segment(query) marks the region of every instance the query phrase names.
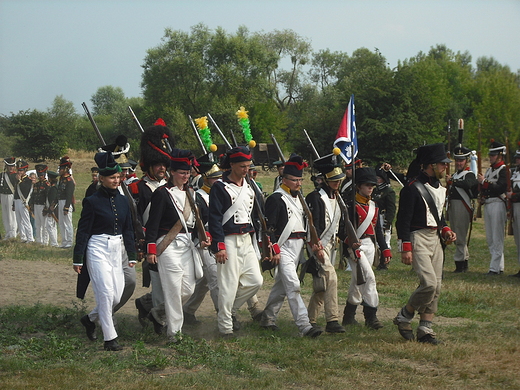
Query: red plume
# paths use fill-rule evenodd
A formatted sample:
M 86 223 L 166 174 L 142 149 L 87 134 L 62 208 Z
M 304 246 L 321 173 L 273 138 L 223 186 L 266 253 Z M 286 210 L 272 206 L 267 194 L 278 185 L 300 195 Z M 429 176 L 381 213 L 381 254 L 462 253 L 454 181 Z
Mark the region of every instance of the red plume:
M 492 138 L 493 139 L 490 139 L 491 144 L 492 143 L 496 141 Z
M 154 126 L 162 126 L 166 127 L 166 124 L 162 118 L 158 118 L 154 124 Z

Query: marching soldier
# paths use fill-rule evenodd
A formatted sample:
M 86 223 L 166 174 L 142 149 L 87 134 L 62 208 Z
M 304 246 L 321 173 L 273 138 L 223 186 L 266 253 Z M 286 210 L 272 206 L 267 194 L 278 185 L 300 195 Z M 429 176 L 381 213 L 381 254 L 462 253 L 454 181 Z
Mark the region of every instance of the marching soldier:
M 480 201 L 484 206 L 484 216 L 486 236 L 488 246 L 491 256 L 489 271 L 486 275 L 493 276 L 503 273 L 504 269 L 504 250 L 505 228 L 507 218 L 506 201 L 505 193 L 507 188 L 506 167 L 504 160 L 504 156 L 506 151 L 506 146 L 499 142 L 492 140 L 489 149 L 489 154 L 490 166 L 484 175 L 479 173 L 477 179 L 480 185 Z
M 92 167 L 91 170 L 91 175 L 92 181 L 88 188 L 87 189 L 84 197 L 86 197 L 90 196 L 96 192 L 100 184 L 98 180 L 98 176 L 99 168 L 97 167 Z
M 150 217 L 146 225 L 146 245 L 147 261 L 153 265 L 157 265 L 164 296 L 164 305 L 168 338 L 175 343 L 182 340 L 181 329 L 184 321 L 183 314 L 183 305 L 193 293 L 197 279 L 202 277 L 202 264 L 199 253 L 194 246 L 192 235 L 195 225 L 195 217 L 189 201 L 186 192 L 186 185 L 189 179 L 194 157 L 190 150 L 173 149 L 171 153 L 170 172 L 170 178 L 166 185 L 160 187 L 152 195 L 150 211 Z M 207 237 L 198 237 L 201 248 L 207 247 L 212 241 Z
M 297 268 L 303 253 L 304 241 L 307 236 L 303 208 L 297 194 L 301 187 L 303 170 L 307 165 L 300 156 L 293 154 L 284 166 L 282 184 L 272 195 L 268 197 L 265 205 L 267 225 L 272 232 L 271 237 L 274 253 L 273 263 L 278 265 L 278 271 L 275 276 L 275 280 L 262 316 L 261 326 L 266 329 L 277 330 L 276 319 L 286 297 L 294 320 L 301 334 L 308 337 L 315 338 L 321 334 L 322 330 L 311 325 L 305 304 L 300 293 L 300 282 L 297 272 Z
M 207 249 L 198 247 L 203 263 L 203 277 L 197 280 L 193 294 L 183 306 L 184 320 L 185 324 L 195 325 L 201 322 L 196 319 L 195 313 L 202 303 L 207 292 L 209 291 L 216 312 L 218 312 L 218 294 L 217 271 L 217 265 L 214 255 Z M 203 179 L 203 184 L 201 188 L 196 191 L 197 196 L 196 199 L 200 212 L 202 218 L 207 228 L 207 223 L 209 215 L 209 197 L 211 189 L 214 183 L 222 177 L 222 172 L 208 154 L 196 160 L 200 164 L 197 168 Z
M 140 145 L 140 165 L 144 175 L 140 180 L 132 183 L 128 187 L 137 204 L 137 213 L 144 227 L 149 219 L 150 209 L 150 203 L 153 192 L 161 186 L 166 184 L 167 169 L 171 163 L 166 142 L 170 142 L 173 148 L 173 138 L 170 130 L 160 117 L 152 126 L 146 129 L 141 138 Z M 138 319 L 144 327 L 147 318 L 153 323 L 155 332 L 161 335 L 165 317 L 164 310 L 152 309 L 163 307 L 164 299 L 162 286 L 157 266 L 143 261 L 143 286 L 148 287 L 152 284 L 152 291 L 135 300 L 135 305 L 138 310 Z
M 14 201 L 15 186 L 17 181 L 16 178 L 17 169 L 16 164 L 16 159 L 13 157 L 8 157 L 4 159 L 4 169 L 1 174 L 0 183 L 0 200 L 2 207 L 2 217 L 5 234 L 4 239 L 11 239 L 17 237 L 17 228 L 16 215 L 13 207 Z
M 384 326 L 377 317 L 377 311 L 379 304 L 379 300 L 374 272 L 372 268 L 376 254 L 376 242 L 381 252 L 381 261 L 386 265 L 392 257 L 384 236 L 382 224 L 379 215 L 379 209 L 370 198 L 377 183 L 376 171 L 372 168 L 358 168 L 355 175 L 356 189 L 356 196 L 355 205 L 349 201 L 350 220 L 356 221 L 357 235 L 361 241 L 361 246 L 359 250 L 360 257 L 356 263 L 349 259 L 351 268 L 361 267 L 365 280 L 364 284 L 358 284 L 357 273 L 352 271 L 351 280 L 342 325 L 356 325 L 355 315 L 358 305 L 362 304 L 366 327 L 377 330 Z
M 104 349 L 108 351 L 118 351 L 124 348 L 119 345 L 113 319 L 114 309 L 119 302 L 124 288 L 123 259 L 123 252 L 126 248 L 131 265 L 135 263 L 136 257 L 135 243 L 130 210 L 127 202 L 118 190 L 121 169 L 109 151 L 95 154 L 95 160 L 100 169 L 99 171 L 101 186 L 95 194 L 83 199 L 83 207 L 77 229 L 76 244 L 74 248 L 73 265 L 75 272 L 81 275 L 84 267 L 88 270 L 95 294 L 96 306 L 91 312 L 79 319 L 85 328 L 87 337 L 92 341 L 97 340 L 95 322 L 99 322 L 103 332 L 104 342 Z
M 390 181 L 387 174 L 381 166 L 380 168 L 376 170 L 377 180 L 377 185 L 373 191 L 372 198 L 379 208 L 379 212 L 380 220 L 384 235 L 386 246 L 391 250 L 391 243 L 390 245 L 392 231 L 392 227 L 396 212 L 396 196 L 395 192 L 391 186 Z M 384 256 L 382 252 L 376 269 L 381 270 L 388 269 L 388 265 L 384 260 Z
M 282 182 L 283 175 L 283 171 L 284 165 L 282 161 L 275 161 L 274 163 L 273 161 L 273 166 L 275 166 L 277 170 L 278 175 L 275 177 L 273 187 L 273 192 L 275 192 L 280 186 Z
M 323 305 L 327 323 L 325 331 L 331 333 L 344 333 L 345 329 L 338 323 L 338 309 L 337 276 L 333 263 L 336 251 L 336 238 L 341 217 L 341 210 L 336 198 L 342 181 L 346 176 L 337 160 L 337 156 L 330 154 L 314 161 L 314 167 L 323 175 L 324 179 L 321 188 L 308 194 L 306 200 L 312 213 L 314 224 L 323 246 L 316 255 L 324 274 L 325 286 L 319 285 L 313 282 L 313 292 L 308 307 L 308 311 L 310 322 L 315 324 L 321 308 Z
M 33 185 L 33 194 L 30 201 L 31 207 L 34 213 L 35 225 L 35 236 L 36 242 L 47 246 L 49 240 L 48 231 L 46 228 L 46 218 L 43 213 L 47 198 L 47 192 L 50 186 L 50 185 L 46 177 L 48 166 L 43 164 L 37 164 L 35 168 L 39 180 Z
M 399 332 L 404 339 L 411 341 L 415 339 L 411 324 L 416 310 L 420 316 L 420 322 L 417 331 L 417 341 L 436 345 L 440 343 L 432 329 L 432 321 L 437 310 L 441 287 L 444 255 L 441 239 L 449 243 L 455 241 L 458 236 L 447 225 L 443 216 L 442 211 L 446 197 L 446 189 L 441 185 L 440 180 L 444 175 L 446 164 L 450 162 L 446 155 L 443 144 L 437 143 L 418 147 L 416 161 L 409 167 L 409 172 L 419 170 L 419 175 L 414 179 L 407 175 L 410 180 L 405 187 L 401 190 L 396 225 L 399 249 L 402 263 L 412 266 L 418 277 L 420 284 L 412 294 L 405 305 L 394 319 L 394 324 L 398 326 Z
M 471 153 L 469 149 L 459 145 L 454 151 L 455 168 L 456 172 L 452 175 L 446 175 L 446 180 L 449 188 L 448 199 L 448 213 L 451 229 L 457 234 L 456 249 L 454 257 L 456 268 L 454 272 L 457 273 L 466 272 L 468 268 L 469 253 L 467 244 L 468 234 L 473 218 L 473 205 L 471 199 L 475 198 L 478 184 L 475 174 L 468 168 L 468 159 Z
M 222 179 L 214 184 L 210 193 L 209 228 L 212 238 L 211 250 L 214 254 L 218 264 L 217 268 L 219 295 L 218 327 L 222 337 L 233 337 L 233 329 L 238 327 L 232 323 L 237 321 L 236 312 L 247 300 L 255 295 L 261 286 L 263 281 L 257 256 L 253 244 L 255 230 L 252 216 L 255 192 L 245 180 L 252 158 L 250 151 L 244 147 L 235 147 L 226 152 L 226 158 L 221 168 L 230 170 L 223 174 Z
M 50 246 L 54 247 L 58 247 L 57 232 L 57 226 L 58 216 L 57 212 L 58 204 L 58 197 L 57 180 L 59 176 L 58 172 L 49 171 L 47 172 L 49 183 L 49 187 L 47 192 L 46 203 L 43 213 L 45 216 L 45 228 L 48 233 Z
M 59 168 L 59 172 L 60 178 L 57 185 L 58 191 L 58 201 L 59 225 L 61 236 L 61 248 L 69 248 L 72 246 L 73 238 L 73 232 L 72 213 L 74 209 L 73 200 L 74 199 L 75 183 L 70 173 L 70 170 L 72 163 L 67 155 L 60 159 Z
M 26 174 L 28 167 L 28 163 L 22 159 L 17 162 L 17 171 L 14 198 L 14 208 L 17 222 L 20 234 L 20 238 L 23 243 L 30 242 L 34 242 L 33 230 L 30 219 L 30 204 L 33 191 L 33 182 Z
M 512 169 L 511 176 L 511 185 L 512 187 L 511 191 L 507 193 L 508 198 L 512 201 L 513 225 L 513 230 L 515 242 L 517 249 L 517 259 L 520 265 L 520 150 L 516 150 L 514 157 L 515 163 L 515 168 Z M 520 278 L 520 270 L 517 273 L 509 276 Z

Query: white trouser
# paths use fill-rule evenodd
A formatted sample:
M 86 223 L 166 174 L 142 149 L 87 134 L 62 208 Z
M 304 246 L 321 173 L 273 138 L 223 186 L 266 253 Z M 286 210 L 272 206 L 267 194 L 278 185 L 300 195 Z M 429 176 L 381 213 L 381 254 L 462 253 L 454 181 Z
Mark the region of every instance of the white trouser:
M 520 203 L 513 203 L 513 226 L 514 238 L 517 249 L 517 256 L 518 262 L 520 265 Z
M 264 310 L 264 319 L 262 325 L 265 326 L 274 325 L 278 314 L 286 297 L 295 322 L 300 332 L 304 334 L 312 328 L 309 319 L 307 309 L 300 293 L 300 281 L 297 273 L 297 269 L 302 253 L 304 243 L 303 239 L 287 239 L 280 249 L 280 260 L 276 274 L 274 283 L 271 289 L 267 303 Z
M 130 268 L 128 256 L 124 245 L 124 241 L 121 241 L 122 249 L 122 265 L 124 276 L 124 287 L 122 295 L 120 301 L 113 310 L 116 312 L 131 298 L 136 286 L 136 273 L 135 266 Z
M 219 331 L 223 334 L 228 334 L 233 333 L 232 322 L 232 313 L 236 312 L 247 300 L 255 295 L 263 283 L 263 279 L 260 268 L 258 259 L 253 247 L 250 233 L 225 236 L 226 253 L 228 258 L 225 264 L 218 264 L 217 268 L 219 295 L 218 299 L 219 303 L 218 322 Z
M 107 341 L 117 338 L 117 333 L 114 326 L 113 319 L 113 309 L 119 302 L 124 286 L 124 276 L 122 266 L 121 235 L 112 236 L 103 234 L 101 235 L 93 235 L 89 240 L 86 253 L 86 262 L 93 289 L 96 302 L 96 306 L 89 315 L 90 320 L 99 322 L 103 332 L 104 340 Z
M 188 242 L 191 238 L 187 233 L 179 233 L 172 242 L 157 259 L 159 272 L 164 296 L 164 305 L 166 317 L 167 332 L 167 336 L 171 338 L 176 336 L 177 332 L 180 332 L 184 321 L 183 314 L 183 305 L 193 293 L 196 281 L 193 255 L 192 250 Z M 157 245 L 163 240 L 165 236 L 163 236 L 157 240 Z
M 218 293 L 217 270 L 216 260 L 207 249 L 202 249 L 198 248 L 203 264 L 203 277 L 197 280 L 194 292 L 184 306 L 184 312 L 194 315 L 197 310 L 200 306 L 207 292 L 209 291 L 216 311 L 218 311 Z
M 9 239 L 17 237 L 17 226 L 16 215 L 12 208 L 14 199 L 14 194 L 0 194 L 0 200 L 2 207 L 2 216 L 3 224 L 5 232 L 4 239 Z
M 59 215 L 59 225 L 61 237 L 61 247 L 66 248 L 71 247 L 73 242 L 73 234 L 72 213 L 72 208 L 73 207 L 69 208 L 69 212 L 64 216 L 63 211 L 66 201 L 67 200 L 59 200 L 59 205 L 58 209 Z
M 57 232 L 57 224 L 53 217 L 52 216 L 48 214 L 45 218 L 45 228 L 47 232 L 48 233 L 50 246 L 54 247 L 58 247 Z
M 14 199 L 16 218 L 20 233 L 20 239 L 24 242 L 34 242 L 33 230 L 31 224 L 29 211 L 27 207 L 26 207 L 21 199 Z
M 48 244 L 49 238 L 48 232 L 45 225 L 46 218 L 43 214 L 44 205 L 35 204 L 34 206 L 35 232 L 35 236 L 36 242 L 46 245 Z
M 501 200 L 497 198 L 491 198 L 486 200 L 484 207 L 484 214 L 486 238 L 491 257 L 489 270 L 498 273 L 504 270 L 504 250 L 505 228 L 507 217 L 505 203 Z M 490 199 L 495 200 L 497 200 L 489 203 Z
M 362 303 L 372 307 L 378 307 L 379 301 L 375 277 L 372 267 L 374 260 L 375 250 L 375 246 L 371 238 L 365 238 L 361 240 L 361 248 L 360 246 L 361 257 L 356 264 L 353 259 L 349 259 L 352 268 L 351 279 L 347 301 L 354 305 L 358 305 Z M 366 281 L 367 282 L 361 285 L 357 285 L 357 272 L 356 267 L 361 266 L 362 271 Z

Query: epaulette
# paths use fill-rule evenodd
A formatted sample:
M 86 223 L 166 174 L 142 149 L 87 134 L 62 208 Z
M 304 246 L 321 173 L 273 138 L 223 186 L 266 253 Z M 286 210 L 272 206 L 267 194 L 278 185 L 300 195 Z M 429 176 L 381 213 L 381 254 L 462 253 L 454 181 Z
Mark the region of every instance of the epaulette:
M 141 178 L 141 180 L 134 182 L 127 186 L 132 194 L 137 194 L 139 193 L 138 182 L 139 184 L 142 180 Z

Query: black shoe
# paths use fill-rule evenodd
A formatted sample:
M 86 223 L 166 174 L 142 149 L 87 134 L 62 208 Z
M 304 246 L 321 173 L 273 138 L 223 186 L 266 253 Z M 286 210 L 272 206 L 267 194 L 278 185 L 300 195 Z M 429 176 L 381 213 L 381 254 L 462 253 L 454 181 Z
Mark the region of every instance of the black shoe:
M 87 314 L 80 319 L 80 321 L 85 328 L 86 330 L 86 334 L 89 339 L 89 340 L 93 341 L 97 340 L 97 336 L 95 332 L 96 327 L 95 323 L 90 320 Z
M 316 338 L 318 337 L 322 334 L 323 330 L 321 328 L 313 327 L 303 335 L 306 337 L 312 338 Z
M 147 311 L 142 303 L 138 297 L 136 300 L 135 298 L 135 305 L 138 311 L 138 319 L 142 327 L 144 327 L 148 324 L 147 323 L 145 319 L 147 318 L 149 312 Z
M 235 337 L 234 333 L 220 333 L 220 337 L 223 339 L 227 340 L 234 339 Z
M 413 331 L 411 325 L 411 323 L 402 321 L 399 321 L 398 316 L 397 316 L 393 319 L 393 323 L 398 326 L 398 330 L 401 336 L 408 341 L 412 341 L 414 340 L 414 336 Z
M 332 322 L 327 322 L 327 324 L 325 330 L 326 332 L 331 333 L 343 333 L 345 332 L 345 328 L 344 327 L 340 325 L 338 321 L 330 321 Z
M 123 347 L 117 343 L 117 339 L 112 339 L 114 340 L 106 341 L 104 343 L 104 350 L 109 351 L 119 351 L 123 349 Z
M 154 332 L 159 335 L 161 335 L 164 327 L 155 319 L 151 312 L 149 313 L 148 313 L 147 317 L 153 324 L 154 328 Z
M 236 316 L 233 315 L 232 318 L 233 327 L 233 331 L 239 331 L 241 327 L 241 324 L 236 317 Z
M 436 337 L 430 334 L 425 334 L 425 335 L 417 339 L 418 342 L 431 344 L 434 345 L 438 345 L 442 343 L 440 340 L 435 338 Z
M 264 325 L 266 326 L 261 325 L 261 328 L 268 330 L 274 331 L 278 331 L 279 329 L 279 327 L 277 325 L 273 324 L 271 325 Z
M 197 320 L 195 315 L 184 312 L 183 311 L 183 315 L 184 319 L 183 324 L 194 326 L 202 324 L 201 323 L 201 321 Z
M 465 263 L 464 261 L 456 261 L 455 263 L 456 269 L 452 272 L 455 273 L 462 273 L 466 272 Z
M 520 271 L 515 274 L 514 274 L 508 276 L 513 277 L 520 278 Z
M 495 276 L 500 275 L 500 272 L 491 271 L 491 270 L 489 271 L 483 275 L 487 276 Z
M 256 322 L 261 322 L 263 314 L 263 311 L 259 311 L 253 316 L 252 317 L 253 321 Z

